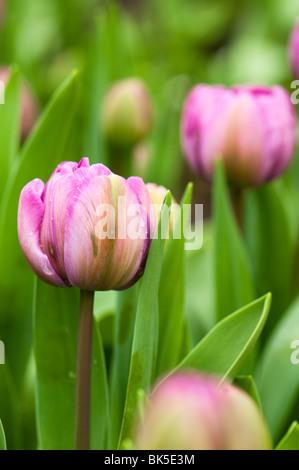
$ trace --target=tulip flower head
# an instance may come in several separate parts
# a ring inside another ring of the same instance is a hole
[[[253,186],[258,186],[279,176],[284,172],[290,163],[294,154],[296,139],[296,119],[295,112],[288,94],[282,87],[276,86],[272,88],[244,86],[238,86],[231,88],[220,86],[197,85],[190,93],[186,100],[182,118],[182,147],[187,160],[194,171],[208,181],[212,182],[215,163],[216,159],[222,158],[230,185],[238,189]]]
[[[117,148],[131,148],[144,139],[149,134],[152,123],[152,107],[150,95],[145,85],[141,80],[131,78],[116,82],[108,91],[104,100],[102,112],[102,119],[103,131],[108,144]]]
[[[299,17],[296,21],[295,25],[290,37],[289,46],[289,59],[292,70],[294,75],[296,79],[299,79]]]
[[[163,202],[168,191],[164,186],[161,186],[154,183],[148,183],[146,186],[148,190],[151,197],[152,203],[153,205],[155,218],[152,216],[153,220],[159,220],[160,218]],[[172,196],[171,208],[170,206],[169,223],[169,230],[167,234],[167,238],[169,238],[169,235],[173,230],[176,219],[179,216],[180,208],[175,199]]]
[[[155,387],[148,400],[142,422],[137,426],[135,438],[136,449],[147,450],[262,450],[270,449],[271,445],[268,431],[260,412],[251,398],[243,391],[228,383],[221,383],[214,378],[204,376],[194,371],[185,371],[171,375]]]
[[[29,182],[23,189],[20,196],[18,214],[18,230],[20,245],[28,262],[35,273],[43,280],[57,286],[75,286],[85,290],[98,290],[123,289],[133,284],[142,274],[150,243],[150,197],[145,185],[140,178],[132,177],[127,180],[113,173],[101,163],[90,166],[87,158],[83,158],[79,164],[72,162],[64,162],[59,165],[45,185],[39,178]],[[139,210],[137,217],[135,210]]]
[[[23,81],[21,85],[21,95],[20,110],[21,114],[20,119],[20,136],[22,141],[26,139],[26,138],[30,133],[37,120],[38,116],[38,107],[37,102],[33,94],[26,83]],[[10,69],[7,67],[2,67],[0,70],[0,81],[4,83],[4,85],[7,83],[10,77]]]

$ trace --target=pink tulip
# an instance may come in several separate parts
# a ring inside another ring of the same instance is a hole
[[[299,19],[297,19],[293,30],[290,37],[289,46],[289,58],[292,70],[294,74],[295,78],[299,79]]]
[[[230,89],[220,85],[214,86],[198,85],[190,93],[186,100],[182,118],[182,147],[187,160],[195,172],[208,181],[212,181],[215,163],[215,159],[219,158],[223,160],[229,182],[233,186],[240,188],[248,186],[258,186],[277,177],[283,173],[291,162],[294,152],[296,141],[296,116],[288,94],[282,87],[276,86],[272,88],[243,86],[236,86]]]
[[[79,164],[72,162],[64,162],[59,165],[45,185],[39,178],[29,182],[22,190],[19,203],[18,216],[18,229],[20,245],[28,262],[35,273],[43,280],[57,286],[76,286],[84,290],[100,290],[123,289],[134,283],[142,274],[150,243],[150,197],[145,185],[140,178],[132,177],[127,180],[114,174],[101,163],[90,166],[87,158],[83,158]],[[131,221],[130,217],[123,222],[125,214],[132,208],[135,216],[135,206],[141,208],[138,220],[138,237],[128,236],[127,224]]]
[[[160,219],[161,212],[164,200],[168,191],[164,186],[158,185],[154,183],[145,184],[150,195],[154,210],[156,220]],[[175,199],[172,197],[171,205],[170,209],[169,218],[169,230],[165,238],[169,238],[169,233],[173,232],[174,225],[177,218],[179,216],[180,208]]]
[[[22,141],[26,139],[26,138],[30,133],[38,117],[38,107],[37,102],[33,94],[25,82],[23,81],[21,85],[20,110],[21,115],[20,118],[20,136]],[[10,77],[11,70],[7,67],[2,67],[0,70],[0,80],[6,85]]]
[[[137,426],[135,440],[136,449],[147,450],[262,450],[267,450],[271,448],[269,433],[259,410],[251,398],[244,392],[233,385],[226,383],[221,384],[214,378],[204,376],[194,371],[184,371],[172,375],[157,386],[152,392],[146,405],[142,422]]]

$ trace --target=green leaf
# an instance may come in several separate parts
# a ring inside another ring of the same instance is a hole
[[[183,214],[183,205],[191,205],[193,185],[189,183],[183,196],[177,223],[180,228],[181,238],[174,238],[172,233],[166,247],[164,259],[162,267],[159,291],[159,337],[157,361],[157,377],[177,364],[183,337],[184,327],[184,285],[185,281],[184,264],[185,243],[184,230],[188,221],[184,220]],[[175,227],[173,232],[178,233]]]
[[[10,78],[5,87],[5,104],[0,104],[0,179],[1,183],[0,188],[0,201],[5,187],[5,182],[7,181],[12,165],[15,161],[19,143],[19,125],[20,103],[20,79],[18,70],[15,67],[11,72]]]
[[[192,348],[212,329],[216,322],[215,315],[215,303],[213,271],[213,244],[212,229],[210,221],[205,221],[203,229],[203,245],[201,249],[197,251],[187,251],[185,258],[186,281],[185,286],[185,309]]]
[[[37,402],[37,414],[39,445],[42,450],[64,450],[73,449],[74,445],[75,400],[76,378],[76,358],[78,327],[79,295],[78,289],[58,288],[54,287],[37,280],[36,299],[35,305],[34,344],[37,384],[36,388]],[[94,322],[93,339],[92,367],[91,418],[91,449],[105,449],[107,444],[109,407],[107,395],[108,393],[105,363],[99,331]]]
[[[110,444],[109,448],[114,449],[118,444],[126,398],[126,393],[129,375],[132,346],[134,329],[136,312],[137,298],[139,282],[129,289],[127,289],[118,293],[118,303],[116,315],[114,346],[110,389],[111,417],[110,440]]]
[[[261,403],[258,391],[255,383],[252,376],[239,376],[235,378],[234,382],[236,386],[237,386],[246,392],[255,402],[260,409],[261,409]]]
[[[4,431],[1,420],[0,421],[0,450],[7,450],[6,444],[6,440]]]
[[[0,365],[0,414],[1,420],[5,429],[7,444],[10,450],[16,450],[22,448],[23,442],[23,437],[21,415],[19,407],[15,405],[20,403],[21,397],[19,391],[16,386],[8,363]]]
[[[234,216],[232,210],[227,191],[224,172],[221,161],[219,160],[216,167],[213,200],[214,226],[214,265],[216,312],[218,320],[223,319],[232,312],[254,300],[254,294],[252,276],[248,255]]]
[[[297,422],[293,422],[286,434],[280,441],[277,446],[275,450],[299,450],[299,426]]]
[[[270,307],[271,299],[270,293],[227,317],[216,325],[188,355],[181,362],[176,369],[186,369],[190,368],[216,375],[223,379],[229,378],[233,379],[252,350],[258,339],[265,324]]]
[[[94,321],[93,344],[93,357],[92,374],[91,397],[91,427],[90,446],[91,450],[100,450],[107,449],[108,445],[109,427],[110,426],[109,395],[108,380],[102,341],[99,325]]]
[[[3,337],[11,363],[12,374],[17,379],[22,376],[30,352],[31,336],[33,275],[19,245],[17,229],[17,219],[18,203],[21,190],[29,181],[38,178],[46,181],[59,163],[63,160],[75,112],[78,88],[78,81],[76,73],[72,75],[55,94],[40,119],[35,129],[26,143],[19,160],[15,162],[14,169],[9,180],[7,190],[1,207],[0,226],[0,254],[1,258],[0,277],[1,305],[0,314]]]
[[[299,338],[299,297],[276,326],[264,347],[256,372],[255,378],[259,391],[262,403],[264,414],[274,439],[278,439],[282,431],[288,420],[293,407],[299,395],[299,373],[298,356],[299,344],[295,345]]]
[[[119,444],[131,437],[136,416],[137,398],[139,390],[141,389],[147,392],[151,384],[157,352],[158,332],[158,293],[166,234],[168,227],[164,226],[161,234],[161,222],[167,209],[171,203],[171,196],[168,192],[161,213],[161,217],[150,249],[144,274],[141,283],[136,315],[130,370],[124,415],[122,424],[121,435]]]
[[[271,291],[273,298],[273,305],[271,311],[271,315],[265,329],[265,333],[269,332],[277,322],[279,318],[285,311],[289,304],[291,291],[294,256],[294,241],[292,225],[290,220],[286,194],[282,185],[279,181],[271,184],[262,186],[249,194],[247,198],[246,217],[246,236],[252,262],[255,281],[258,296],[266,292]]]

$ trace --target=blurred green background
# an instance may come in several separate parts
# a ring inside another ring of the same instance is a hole
[[[170,187],[176,197],[180,197],[187,181],[195,179],[181,159],[179,140],[179,121],[183,101],[191,86],[200,82],[232,84],[248,82],[270,84],[279,83],[289,88],[292,79],[287,55],[288,38],[297,15],[298,7],[296,0],[241,0],[125,0],[121,1],[99,0],[8,0],[5,6],[0,35],[0,62],[7,65],[16,63],[35,93],[42,109],[54,91],[75,67],[82,72],[82,95],[77,132],[74,132],[73,145],[67,158],[78,160],[83,155],[89,156],[92,161],[109,162],[100,134],[100,109],[102,96],[113,81],[124,77],[137,76],[145,81],[152,95],[155,108],[154,129],[145,147],[150,156],[144,177]],[[203,183],[195,185],[197,197],[206,204],[206,215],[208,215],[208,186]],[[137,166],[134,173],[143,173]]]

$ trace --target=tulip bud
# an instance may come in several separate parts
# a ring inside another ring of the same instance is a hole
[[[75,286],[85,290],[100,290],[123,289],[133,284],[142,274],[150,244],[150,197],[145,185],[140,178],[132,177],[127,180],[113,173],[101,163],[90,166],[87,158],[83,158],[79,164],[72,162],[63,162],[57,168],[46,185],[39,179],[33,180],[24,187],[20,195],[18,214],[18,230],[20,245],[29,264],[35,273],[43,280],[57,286]]]
[[[168,377],[153,390],[146,405],[142,423],[138,424],[135,436],[135,444],[137,449],[146,450],[261,450],[269,450],[271,446],[268,430],[258,408],[251,398],[243,391],[228,383],[221,383],[214,378],[204,376],[196,372],[184,371]]]
[[[151,99],[148,91],[143,82],[137,79],[127,79],[118,82],[111,87],[104,100],[102,117],[103,131],[108,144],[115,148],[122,148],[129,149],[133,147],[142,140],[149,134],[152,122],[152,112]]]
[[[21,85],[21,95],[20,99],[21,101],[20,106],[21,118],[20,127],[21,125],[20,133],[21,141],[25,140],[30,133],[37,119],[38,115],[38,108],[36,100],[31,91],[28,87],[23,80],[23,82]],[[7,67],[2,67],[0,70],[0,81],[4,83],[4,85],[7,83],[10,77],[10,69]]]
[[[295,25],[290,37],[289,46],[289,58],[292,70],[296,79],[299,79],[299,17],[296,21]]]
[[[288,94],[280,85],[272,88],[241,86],[228,89],[223,86],[214,86],[198,85],[191,92],[187,98],[182,117],[182,147],[187,160],[195,172],[208,181],[212,181],[216,158],[222,158],[230,184],[237,189],[253,186],[258,186],[279,176],[286,170],[293,157],[296,141],[296,115]]]
[[[156,221],[159,221],[164,200],[166,195],[168,191],[165,187],[158,185],[154,183],[148,183],[146,186],[151,198],[154,210],[155,217]],[[180,210],[180,208],[175,199],[172,196],[171,208],[170,206],[169,223],[169,230],[166,238],[169,238],[169,235],[173,230],[175,222]]]

